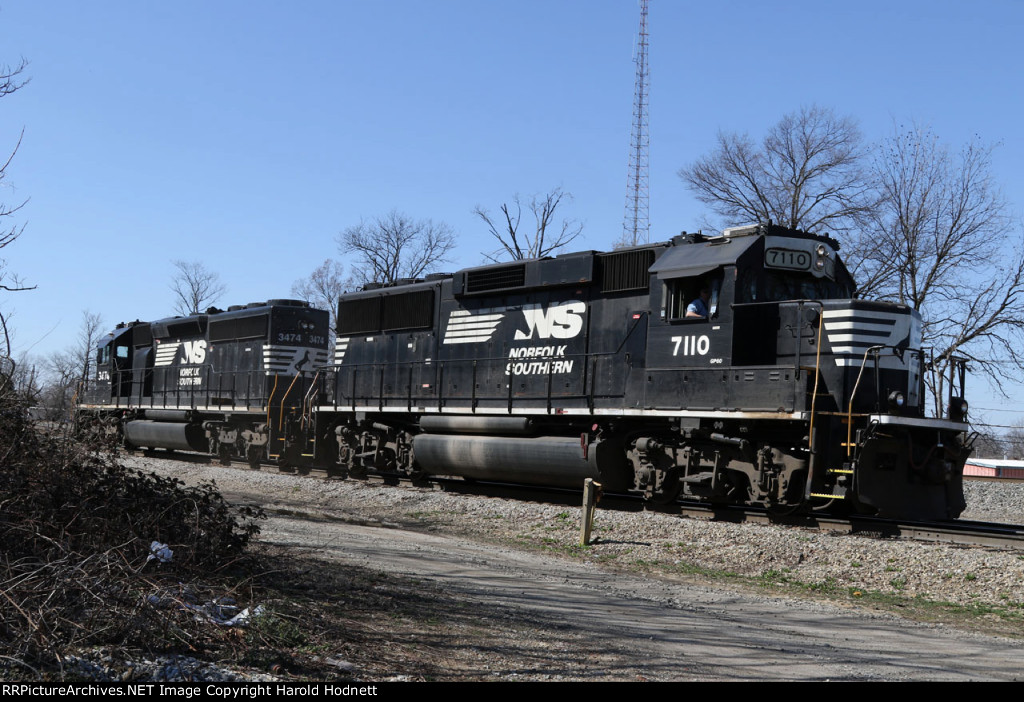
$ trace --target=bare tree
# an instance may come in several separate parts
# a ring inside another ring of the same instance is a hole
[[[719,132],[716,150],[679,171],[679,175],[700,201],[708,205],[730,225],[758,222],[770,222],[811,232],[846,232],[856,227],[875,205],[874,192],[864,166],[866,153],[858,126],[851,117],[838,117],[831,109],[811,106],[785,116],[769,129],[759,148],[748,135]]]
[[[344,277],[344,266],[333,259],[327,259],[306,278],[300,279],[294,283],[291,290],[293,294],[317,308],[329,310],[331,323],[330,328],[332,338],[337,324],[337,314],[338,298],[348,285],[348,281]]]
[[[353,278],[358,285],[372,282],[391,283],[404,278],[416,278],[433,271],[438,264],[450,261],[448,255],[456,245],[455,233],[444,223],[435,224],[430,220],[415,220],[395,210],[369,222],[364,221],[341,232],[337,239],[342,254],[355,254],[357,262],[352,268]]]
[[[175,294],[175,310],[178,314],[185,315],[197,314],[214,304],[224,293],[226,288],[220,281],[219,274],[208,270],[204,264],[198,261],[188,262],[181,260],[174,260],[173,265],[177,272],[173,276],[170,288]]]
[[[41,394],[40,379],[34,359],[27,354],[23,354],[15,361],[0,355],[0,398],[2,398],[10,391],[28,405],[34,405],[38,403]]]
[[[924,345],[933,349],[935,372],[929,381],[937,414],[941,409],[948,369],[954,355],[967,358],[971,366],[1000,384],[1024,372],[1024,252],[1020,230],[1010,218],[1008,205],[993,180],[991,169],[992,146],[972,141],[953,156],[930,130],[918,127],[897,131],[879,147],[872,169],[881,202],[854,253],[863,257],[856,262],[864,294],[913,306],[922,313]]]
[[[571,219],[563,219],[560,224],[555,225],[555,212],[563,202],[567,204],[572,200],[572,195],[557,188],[545,194],[532,196],[527,206],[534,219],[533,231],[521,231],[522,205],[519,194],[515,195],[511,206],[507,203],[501,204],[502,219],[494,221],[488,211],[477,205],[473,212],[484,221],[491,235],[501,246],[496,250],[482,255],[494,262],[505,260],[521,260],[548,256],[569,244],[582,233],[583,224]]]
[[[991,430],[978,431],[979,432],[973,444],[972,456],[976,458],[999,458],[1007,455],[1006,442],[1004,438],[997,436],[995,432]]]
[[[22,60],[17,66],[0,65],[0,98],[8,96],[23,87],[29,81],[21,77],[27,66],[27,62]],[[18,238],[24,226],[13,225],[9,228],[0,226],[0,248],[4,248]],[[0,187],[4,186],[7,169],[20,147],[24,133],[23,129],[10,154],[0,168]],[[0,204],[0,221],[4,221],[22,208],[27,200],[15,205]],[[3,284],[3,260],[0,258],[0,288],[9,291],[13,288]],[[15,289],[25,289],[15,285]]]
[[[46,376],[41,393],[41,401],[47,412],[47,419],[55,421],[67,418],[70,410],[71,402],[80,379],[79,374],[81,370],[80,360],[72,348],[61,352],[53,352],[44,360],[44,367]]]
[[[1002,452],[996,455],[1004,455],[1007,459],[1020,460],[1024,459],[1024,422],[1018,421],[1004,434]]]
[[[13,243],[23,233],[24,225],[6,224],[28,201],[27,200],[11,205],[0,201],[0,240],[0,250]],[[22,77],[28,63],[22,59],[16,66],[0,65],[0,98],[10,95],[24,86],[29,80]],[[22,291],[34,288],[28,285],[8,268],[6,259],[0,255],[0,290],[8,292]],[[0,342],[2,351],[12,372],[15,365],[11,357],[11,346],[10,335],[7,323],[8,319],[0,309]],[[22,130],[10,154],[0,167],[0,188],[7,186],[5,182],[8,168],[20,147],[24,131]]]
[[[94,374],[94,362],[97,345],[102,335],[102,319],[100,315],[83,310],[77,342],[64,350],[51,353],[42,363],[44,374],[42,387],[39,391],[39,399],[47,411],[48,419],[57,420],[68,417],[75,394],[84,390]]]
[[[968,359],[972,368],[992,378],[997,385],[1024,370],[1024,251],[1020,229],[1011,225],[1008,207],[991,176],[992,147],[971,142],[954,157],[928,129],[897,130],[866,159],[854,121],[836,118],[832,111],[813,107],[788,116],[771,128],[760,149],[746,136],[719,134],[719,146],[711,155],[680,171],[680,176],[713,210],[733,224],[766,220],[814,232],[847,232],[844,258],[860,284],[859,295],[911,305],[922,313],[924,346],[933,352],[932,372],[926,376],[935,414],[942,413],[954,356]]]
[[[78,337],[78,344],[75,354],[80,375],[80,380],[84,383],[89,382],[94,353],[102,332],[102,316],[84,309]]]

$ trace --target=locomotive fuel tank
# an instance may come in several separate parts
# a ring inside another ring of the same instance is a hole
[[[539,437],[467,436],[432,434],[419,434],[411,441],[416,463],[429,475],[453,475],[482,480],[512,482],[557,487],[579,488],[588,477],[612,491],[625,491],[633,485],[632,472],[621,446],[604,441],[594,441],[585,437]]]
[[[209,448],[209,441],[201,426],[194,424],[145,420],[135,420],[124,423],[124,433],[126,442],[133,446],[151,448],[161,448],[184,451],[208,452]]]

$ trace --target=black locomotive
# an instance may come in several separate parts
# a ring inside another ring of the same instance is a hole
[[[271,302],[259,314],[306,315],[312,335],[251,323],[251,336],[212,335],[222,319],[243,328],[247,310],[126,327],[101,349],[97,387],[103,398],[82,408],[96,416],[128,411],[124,435],[131,445],[188,448],[325,468],[338,474],[436,475],[566,486],[594,477],[609,490],[636,491],[655,501],[685,495],[717,503],[762,504],[773,508],[832,507],[892,517],[955,518],[963,510],[962,469],[969,451],[962,362],[954,365],[947,418],[925,418],[927,351],[921,348],[921,315],[906,306],[853,299],[854,284],[832,239],[767,225],[727,230],[723,236],[682,235],[669,242],[604,253],[591,251],[488,266],[366,289],[340,297],[333,366],[316,365],[323,346],[326,312]],[[218,359],[187,366],[187,339],[205,339]],[[283,366],[273,367],[267,349],[287,349],[289,390],[281,392]],[[183,324],[206,325],[206,337],[177,334]],[[167,357],[176,389],[156,380]],[[305,349],[311,365],[298,367],[299,349]],[[116,351],[123,335],[131,352]]]
[[[86,390],[78,407],[78,424],[121,435],[129,446],[214,453],[226,461],[235,456],[245,456],[255,465],[269,457],[301,462],[303,445],[280,429],[293,426],[295,414],[311,407],[310,395],[317,372],[328,360],[329,313],[295,300],[274,300],[195,315],[121,325],[98,345],[95,377]]]

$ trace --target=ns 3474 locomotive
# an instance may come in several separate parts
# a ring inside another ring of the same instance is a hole
[[[945,417],[926,417],[927,350],[921,348],[921,316],[907,306],[854,299],[854,284],[832,239],[764,224],[726,231],[722,236],[681,235],[668,242],[603,253],[592,251],[479,267],[366,289],[340,297],[333,362],[325,365],[326,313],[283,300],[229,312],[126,327],[100,348],[97,379],[83,411],[102,422],[119,423],[131,445],[201,450],[324,468],[340,475],[445,476],[575,487],[592,477],[610,491],[633,491],[657,501],[682,495],[720,504],[758,504],[778,509],[827,508],[899,518],[956,518],[964,508],[962,469],[970,450],[962,363],[954,363]],[[199,341],[207,354],[196,362]]]

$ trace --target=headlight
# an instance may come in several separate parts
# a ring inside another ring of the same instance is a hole
[[[903,409],[905,405],[905,397],[902,392],[894,391],[888,395],[888,401],[892,409],[897,411]]]
[[[826,262],[829,257],[829,249],[823,244],[818,244],[815,249],[816,259],[814,263],[814,268],[818,271],[823,271],[826,267]]]

